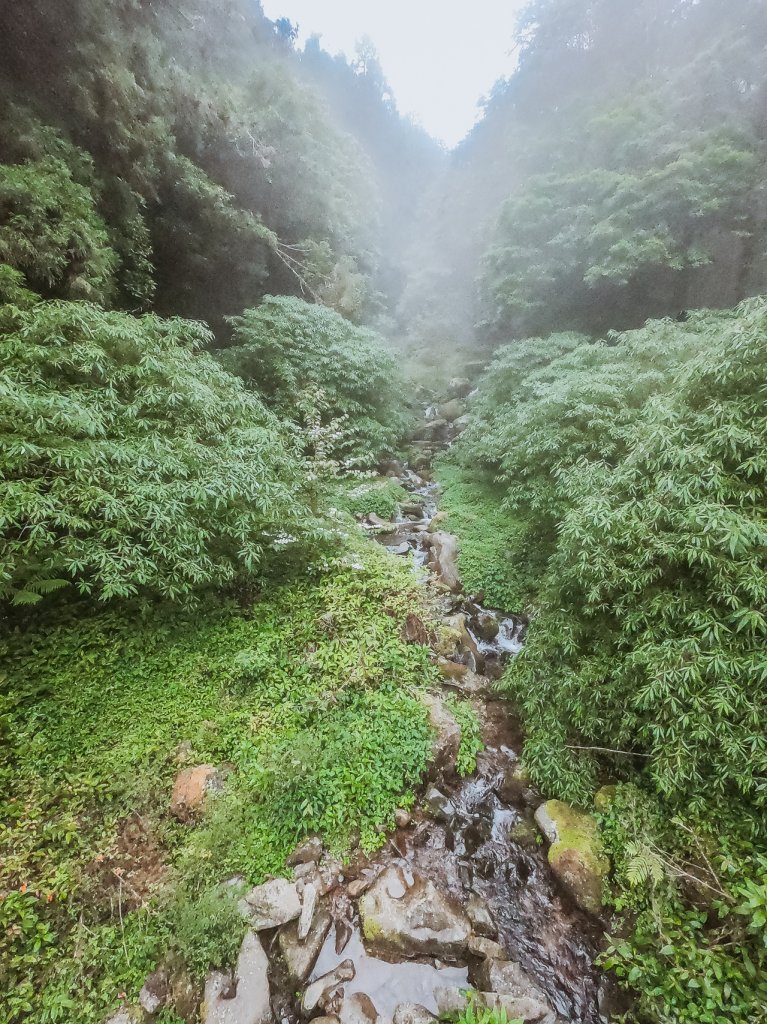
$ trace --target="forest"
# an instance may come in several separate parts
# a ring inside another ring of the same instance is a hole
[[[5,0],[0,22],[0,1024],[430,1024],[758,1024],[767,1018],[767,5],[758,0],[531,0],[522,7],[506,73],[483,100],[477,123],[451,151],[401,110],[370,38],[344,57],[252,0]]]

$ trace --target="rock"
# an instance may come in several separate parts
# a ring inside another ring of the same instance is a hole
[[[330,997],[341,985],[354,979],[355,973],[355,968],[352,960],[348,959],[343,961],[332,971],[320,977],[310,984],[305,991],[301,1002],[304,1012],[310,1014],[318,1007],[323,1008]]]
[[[359,905],[364,937],[369,945],[382,951],[404,955],[422,955],[449,958],[459,957],[466,950],[470,933],[470,923],[460,907],[439,890],[432,881],[418,875],[414,876],[412,885],[408,885],[398,868],[390,867],[382,873],[374,885],[361,899]]]
[[[498,943],[487,937],[474,935],[470,939],[468,945],[469,952],[475,956],[485,959],[503,959],[505,955],[504,949]]]
[[[493,939],[497,934],[497,928],[486,902],[479,896],[475,894],[471,894],[466,905],[466,913],[475,934],[481,936]]]
[[[269,963],[258,936],[250,930],[243,939],[234,975],[234,995],[230,995],[232,978],[220,971],[212,972],[206,983],[202,1015],[203,1024],[266,1024],[273,1020],[268,975]]]
[[[176,777],[173,788],[170,807],[171,812],[179,821],[187,823],[193,821],[197,812],[201,809],[207,795],[213,792],[220,792],[223,787],[221,776],[217,768],[211,765],[200,765],[180,770]]]
[[[440,656],[437,661],[438,668],[444,678],[452,680],[460,680],[465,676],[468,670],[467,666],[450,660],[444,656]]]
[[[309,977],[319,955],[332,923],[332,917],[327,909],[321,907],[315,914],[310,929],[304,941],[299,940],[297,922],[293,921],[281,928],[278,934],[278,943],[291,981],[302,985]]]
[[[553,1024],[554,1018],[547,1005],[529,999],[475,990],[471,992],[472,1004],[476,1009],[487,1009],[499,1013],[503,1010],[510,1021],[521,1020],[527,1024]],[[440,986],[433,990],[440,1018],[461,1015],[468,1005],[468,994],[466,989]]]
[[[438,417],[421,423],[414,436],[416,441],[423,441],[438,445],[446,442],[449,429],[448,421],[441,417]]]
[[[403,829],[408,827],[411,822],[411,816],[409,812],[403,809],[396,809],[394,816],[395,824],[398,829]]]
[[[406,516],[412,515],[419,519],[423,518],[423,505],[419,502],[414,500],[411,500],[400,503],[400,509],[402,514]]]
[[[320,895],[325,895],[330,892],[338,886],[342,880],[343,876],[343,867],[340,861],[334,858],[329,858],[322,863],[319,868],[319,878],[315,881]]]
[[[375,513],[368,513],[363,519],[363,524],[377,528],[385,528],[387,527],[392,528],[393,524],[384,520]]]
[[[178,1017],[188,1024],[197,1024],[198,1019],[198,1010],[202,997],[202,986],[194,979],[183,965],[179,964],[171,974],[170,985],[170,1001]]]
[[[278,927],[300,917],[302,906],[296,883],[283,878],[276,878],[252,889],[239,904],[242,915],[256,932]]]
[[[436,819],[448,823],[453,820],[456,813],[456,808],[450,799],[436,787],[431,787],[424,796],[424,804],[431,816]]]
[[[454,592],[460,591],[462,586],[457,568],[458,542],[456,537],[443,531],[429,532],[428,540],[431,552],[430,562],[442,582]]]
[[[472,390],[473,386],[468,377],[455,377],[450,380],[447,386],[446,395],[449,399],[458,398],[466,398]]]
[[[430,521],[428,527],[428,531],[431,533],[437,532],[442,524],[446,521],[448,517],[445,511],[439,510]]]
[[[299,941],[303,942],[307,937],[310,931],[315,912],[318,895],[318,889],[311,881],[303,886],[303,890],[300,895],[302,903],[300,915],[297,930]]]
[[[405,623],[402,628],[401,633],[402,640],[410,644],[418,644],[423,646],[427,646],[429,642],[429,634],[423,621],[419,616],[412,612],[407,614]]]
[[[495,616],[488,612],[481,612],[474,621],[475,631],[483,640],[490,641],[494,640],[498,635],[500,628],[498,621]]]
[[[486,959],[479,967],[476,972],[476,978],[477,986],[482,990],[516,998],[526,998],[545,1006],[547,1010],[550,1009],[546,995],[531,979],[518,963],[502,959]]]
[[[288,857],[286,861],[288,866],[296,866],[300,864],[307,864],[313,862],[319,862],[322,856],[323,850],[322,841],[317,835],[308,839],[294,850]]]
[[[419,1004],[409,1003],[402,1003],[395,1009],[392,1024],[434,1024],[438,1019],[425,1007]]]
[[[465,405],[461,400],[454,398],[445,403],[439,407],[439,418],[449,423],[453,422],[465,413]]]
[[[150,1017],[158,1014],[168,1001],[170,994],[170,990],[168,974],[165,969],[161,968],[148,975],[139,994],[139,1005]]]
[[[332,1015],[325,1015],[313,1018],[312,1024],[339,1024],[339,1017]]]
[[[449,774],[454,772],[461,739],[461,728],[457,721],[439,696],[429,693],[425,693],[420,696],[429,711],[429,723],[435,735],[432,744],[431,757],[435,770]]]
[[[340,1024],[376,1024],[379,1020],[379,1015],[374,1004],[367,994],[360,992],[348,995],[344,998],[340,1016]]]
[[[396,459],[383,460],[379,465],[378,470],[379,475],[391,477],[399,477],[403,476],[405,469],[401,462]]]
[[[471,423],[471,416],[468,414],[463,414],[455,419],[452,424],[453,429],[456,434],[462,433]]]
[[[550,800],[540,806],[535,813],[536,822],[550,844],[548,861],[557,877],[576,903],[584,910],[596,914],[602,909],[602,884],[610,869],[610,863],[602,849],[597,821],[592,815],[577,810],[562,801]]]
[[[355,899],[370,888],[374,880],[374,877],[362,877],[349,883],[347,889],[349,896],[353,899]]]
[[[527,803],[528,795],[532,795],[533,791],[529,774],[521,762],[517,762],[511,768],[507,770],[501,783],[496,788],[496,792],[502,802],[511,805],[517,805],[522,802]]]
[[[389,548],[390,552],[394,555],[401,556],[407,556],[410,552],[411,549],[409,544],[405,541],[395,546]]]
[[[123,1007],[110,1016],[103,1024],[141,1024],[144,1020],[144,1011],[139,1007]]]

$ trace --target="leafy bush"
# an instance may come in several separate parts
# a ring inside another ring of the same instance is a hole
[[[63,297],[105,301],[111,293],[117,257],[109,245],[106,227],[98,213],[92,191],[73,179],[72,171],[62,159],[51,156],[44,159],[16,165],[0,165],[0,260],[23,272],[32,288]]]
[[[267,297],[260,306],[232,319],[235,347],[221,354],[223,365],[243,377],[277,415],[304,427],[316,419],[324,426],[333,425],[336,433],[329,445],[329,455],[346,470],[373,467],[383,453],[393,451],[403,434],[406,425],[403,400],[403,384],[382,337],[369,330],[354,325],[329,308],[285,297]]]
[[[482,741],[480,723],[475,710],[470,701],[460,699],[454,695],[448,695],[444,699],[447,706],[459,725],[461,734],[456,764],[456,769],[459,776],[464,777],[471,775],[476,769],[477,759],[476,755],[485,748]]]
[[[370,481],[356,482],[339,488],[337,502],[339,506],[352,515],[358,518],[374,514],[385,520],[393,520],[397,512],[398,505],[412,497],[393,479],[375,479]]]
[[[312,528],[301,495],[301,462],[287,451],[275,421],[256,398],[199,348],[210,338],[201,324],[103,311],[86,303],[45,302],[24,310],[6,305],[0,312],[0,432],[5,436],[0,474],[5,491],[0,524],[0,597],[28,604],[74,580],[80,591],[103,599],[151,591],[174,599],[206,584],[220,585],[253,574]]]
[[[633,340],[697,336],[697,353],[668,380],[667,391],[648,403],[624,435],[625,456],[613,467],[583,460],[560,469],[560,483],[573,502],[559,526],[559,543],[542,596],[544,611],[531,634],[529,645],[509,677],[509,686],[521,702],[530,732],[528,761],[542,783],[582,798],[588,789],[587,759],[553,758],[550,753],[576,737],[647,754],[647,772],[660,793],[698,809],[717,801],[728,804],[740,798],[759,808],[767,801],[767,740],[759,724],[767,711],[764,698],[767,580],[764,559],[767,478],[764,367],[767,356],[767,303],[761,299],[748,302],[732,313],[694,315],[690,326],[650,325]]]
[[[239,885],[220,884],[196,897],[181,889],[177,892],[169,909],[168,922],[174,948],[182,957],[185,964],[195,976],[202,979],[211,968],[226,969],[233,967],[246,927],[237,905],[245,886]]]

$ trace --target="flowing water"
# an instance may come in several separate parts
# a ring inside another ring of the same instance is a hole
[[[397,831],[371,867],[398,865],[403,871],[423,875],[464,905],[472,894],[484,899],[498,927],[498,940],[511,960],[517,961],[547,994],[561,1021],[577,1024],[598,1024],[606,1019],[599,1011],[606,997],[605,981],[593,964],[602,937],[601,923],[578,909],[560,888],[550,869],[533,820],[533,810],[542,800],[516,772],[522,740],[512,707],[492,695],[473,700],[481,719],[485,748],[478,758],[477,771],[470,778],[439,782],[441,791],[449,798],[450,810],[438,820],[418,811],[408,828]],[[475,963],[444,964],[432,961],[388,962],[368,955],[361,941],[358,922],[354,919],[349,943],[337,953],[335,932],[331,930],[313,974],[315,978],[350,957],[358,970],[348,992],[363,991],[371,997],[382,1018],[388,1021],[399,1002],[415,1002],[435,1010],[434,986],[470,984]],[[521,649],[526,622],[516,616],[494,612],[499,631],[493,639],[484,638],[474,626],[487,610],[475,600],[458,595],[443,596],[445,612],[462,612],[468,625],[471,648],[462,656],[471,669],[497,678],[504,664]],[[423,582],[429,583],[427,525],[437,511],[438,486],[405,469],[399,483],[422,502],[422,515],[398,516],[394,530],[379,534],[377,539],[398,556],[409,557]]]

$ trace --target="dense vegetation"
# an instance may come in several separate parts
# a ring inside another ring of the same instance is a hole
[[[633,942],[617,944],[609,958],[643,993],[642,1006],[662,1021],[735,1019],[763,991],[756,975],[765,968],[764,872],[764,806],[767,759],[764,644],[767,583],[764,560],[767,495],[765,366],[767,362],[767,302],[756,298],[731,311],[693,313],[683,321],[650,321],[644,328],[594,343],[570,334],[518,342],[501,350],[480,384],[473,423],[460,442],[454,474],[479,465],[487,476],[472,481],[463,499],[448,474],[448,495],[462,511],[493,482],[495,500],[517,532],[508,554],[525,568],[518,592],[499,595],[530,603],[535,613],[528,643],[503,683],[523,712],[527,733],[525,760],[533,776],[546,791],[587,805],[604,776],[640,782],[641,795],[623,804],[623,824],[610,807],[612,836],[619,861],[618,883],[632,891],[617,902],[640,911]],[[684,909],[677,884],[685,873],[707,911]],[[705,984],[677,992],[680,975],[693,967],[705,972]],[[737,909],[750,884],[752,896],[750,936]],[[676,936],[658,962],[656,946],[673,928]],[[499,592],[492,562],[485,581],[492,595]]]
[[[428,618],[411,573],[354,530],[353,516],[393,517],[406,492],[374,470],[398,454],[412,419],[402,351],[421,367],[423,392],[458,370],[478,385],[461,439],[437,463],[448,527],[460,536],[463,583],[489,605],[529,615],[528,644],[500,683],[524,719],[526,769],[544,793],[596,809],[613,868],[606,899],[614,913],[602,961],[635,996],[626,1020],[640,1024],[730,1024],[763,1020],[767,996],[767,667],[767,390],[767,207],[767,13],[762,0],[532,0],[521,16],[514,71],[485,100],[483,118],[451,157],[399,113],[373,48],[362,41],[354,60],[327,54],[315,37],[300,50],[290,21],[269,22],[255,0],[75,0],[65,5],[34,1],[0,11],[0,894],[0,1024],[98,1023],[170,948],[198,975],[233,958],[243,929],[224,878],[242,872],[250,883],[281,871],[291,846],[314,830],[337,852],[378,846],[397,806],[412,804],[432,738],[419,692],[437,676],[427,646],[406,642],[408,615]],[[183,764],[224,765],[225,787],[191,829],[168,812],[171,782]],[[469,702],[451,701],[463,729],[458,769],[473,771],[480,737]]]

